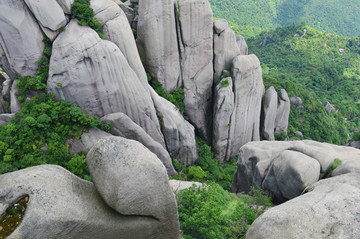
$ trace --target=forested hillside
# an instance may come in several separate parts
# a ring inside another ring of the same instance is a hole
[[[266,31],[255,37],[248,39],[249,52],[257,55],[262,63],[264,82],[267,88],[272,85],[279,89],[284,87],[288,92],[290,96],[299,96],[303,99],[305,110],[295,110],[295,106],[292,106],[290,118],[289,135],[294,135],[297,130],[303,131],[305,138],[340,144],[347,143],[347,134],[359,130],[360,122],[359,118],[360,114],[359,102],[360,98],[360,41],[359,37],[348,38],[326,33],[306,25],[299,24],[276,29],[271,31]],[[328,100],[338,111],[334,113],[327,112],[321,103]]]
[[[347,36],[355,36],[360,35],[360,6],[360,2],[355,0],[342,1],[338,0],[330,0],[326,1],[316,0],[253,0],[209,0],[212,6],[215,18],[225,18],[231,23],[239,26],[244,37],[253,36],[263,30],[275,29],[280,26],[287,26],[291,24],[304,22],[315,28],[340,35]]]

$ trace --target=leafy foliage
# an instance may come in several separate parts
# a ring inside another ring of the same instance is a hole
[[[105,39],[106,39],[106,37],[103,33],[103,28],[102,30],[103,23],[98,19],[93,18],[94,12],[93,14],[93,10],[90,6],[90,0],[76,0],[72,3],[71,8],[71,16],[73,19],[77,19],[79,20],[79,24],[82,25],[88,26],[90,27],[97,32],[100,38]]]
[[[77,106],[69,101],[57,100],[54,95],[41,94],[39,97],[35,97],[22,103],[20,112],[16,114],[9,124],[5,126],[0,126],[0,174],[45,163],[61,165],[77,175],[84,177],[88,174],[85,162],[85,155],[70,155],[67,147],[66,142],[69,137],[81,136],[82,132],[91,127],[98,127],[106,131],[110,131],[110,125],[102,122],[97,117],[87,117],[83,111]]]
[[[239,198],[234,196],[215,183],[211,183],[202,188],[193,187],[182,191],[177,198],[180,224],[183,238],[187,239],[200,238],[206,239],[221,238],[244,238],[246,232],[251,223],[263,212],[265,208],[272,205],[270,199],[259,193],[255,196],[243,196]],[[259,202],[264,204],[258,204]]]
[[[358,35],[360,31],[360,26],[356,23],[360,22],[359,5],[357,0],[348,0],[345,5],[342,0],[330,0],[326,1],[316,0],[297,0],[299,1],[290,0],[209,0],[214,14],[214,18],[225,18],[230,22],[230,26],[234,27],[233,29],[242,34],[246,38],[254,36],[260,33],[264,30],[269,30],[290,25],[294,23],[298,24],[304,22],[311,26],[328,32],[346,36],[354,36]]]

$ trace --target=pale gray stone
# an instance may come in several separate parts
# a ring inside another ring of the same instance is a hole
[[[165,99],[157,95],[155,91],[149,86],[155,106],[160,122],[165,139],[167,148],[171,156],[181,163],[186,165],[190,165],[194,163],[197,159],[198,155],[195,138],[195,130],[193,126],[188,122],[184,119],[177,107]]]
[[[71,4],[75,1],[73,0],[56,0],[62,9],[65,14],[70,14],[71,12]]]
[[[91,128],[88,132],[84,132],[79,139],[73,138],[69,138],[67,141],[68,148],[70,154],[77,154],[83,151],[83,152],[88,153],[93,146],[102,138],[106,137],[113,136],[113,135],[101,130],[96,128]]]
[[[275,133],[279,134],[283,133],[287,134],[289,116],[290,114],[290,101],[287,93],[285,89],[281,89],[279,94],[278,101],[278,106],[276,114],[275,127]]]
[[[141,143],[157,156],[162,162],[166,168],[169,176],[175,175],[177,173],[172,165],[172,161],[169,154],[163,146],[151,138],[142,128],[132,121],[129,117],[119,111],[118,113],[109,114],[101,118],[102,121],[111,123],[113,127],[111,133],[114,135],[124,137],[128,139],[132,139],[137,141]]]
[[[215,30],[214,37],[214,81],[216,85],[221,79],[224,70],[230,70],[232,65],[233,60],[236,56],[240,55],[240,50],[237,43],[235,33],[225,24],[223,20],[215,20],[214,25]]]
[[[8,124],[15,116],[15,114],[0,114],[0,125],[3,125],[4,126]]]
[[[323,102],[323,104],[325,108],[327,111],[332,113],[336,111],[336,110],[332,105],[332,104],[327,101],[325,102]]]
[[[101,239],[125,238],[129,239],[138,238],[146,239],[151,238],[161,238],[163,228],[157,219],[151,216],[131,215],[133,216],[122,215],[113,210],[105,203],[96,190],[93,183],[83,180],[72,174],[59,166],[51,165],[42,165],[5,174],[0,175],[0,214],[3,215],[7,207],[26,195],[29,196],[29,202],[25,214],[18,228],[7,239],[36,238],[61,239],[84,239],[88,238]],[[136,188],[132,188],[124,194],[134,192]],[[113,176],[108,175],[109,179]]]
[[[97,33],[90,28],[85,26],[81,26],[73,19],[67,26],[65,31],[60,34],[53,43],[53,52],[50,61],[49,77],[48,82],[49,91],[57,94],[60,98],[68,100],[80,106],[87,114],[101,117],[107,114],[121,112],[129,116],[134,122],[140,126],[155,140],[161,144],[165,145],[156,113],[150,94],[145,89],[136,75],[129,65],[126,59],[118,47],[110,41],[100,39]]]
[[[238,155],[240,148],[248,142],[260,140],[260,124],[261,102],[262,96],[264,92],[264,86],[262,78],[262,72],[259,60],[255,55],[251,54],[252,55],[240,55],[235,58],[233,62],[232,71],[234,98],[234,111],[231,117],[230,135],[231,145],[231,157]]]
[[[11,113],[16,113],[20,111],[20,103],[17,97],[19,96],[19,93],[17,88],[16,85],[18,81],[19,80],[14,80],[10,92],[10,109]]]
[[[40,59],[44,47],[42,31],[34,18],[23,1],[13,0],[2,0],[0,3],[0,44],[6,57],[5,61],[9,63],[11,71],[21,76],[29,75],[36,76],[37,67],[34,63]],[[3,69],[11,76],[10,69],[6,68]]]
[[[251,226],[246,235],[247,239],[286,239],[290,238],[295,239],[311,238],[313,239],[332,238],[341,239],[360,238],[360,208],[359,204],[360,196],[360,173],[351,173],[319,181],[310,187],[307,193],[287,202],[268,210],[257,219]]]
[[[288,150],[284,150],[274,159],[263,182],[262,187],[273,199],[274,202],[279,203],[285,202],[298,196],[302,193],[305,188],[318,181],[320,176],[320,165],[317,160],[299,152]]]
[[[34,15],[37,20],[42,26],[47,28],[53,31],[55,31],[62,27],[66,25],[66,19],[64,13],[62,9],[56,0],[24,0],[30,10]]]
[[[159,81],[166,90],[170,91],[181,86],[182,84],[181,80],[180,59],[178,44],[175,15],[175,5],[173,0],[154,0],[148,1],[139,1],[139,16],[137,28],[137,40],[141,50],[139,50],[141,58],[143,59],[146,71],[151,75],[153,79]]]
[[[248,55],[248,46],[244,38],[240,35],[236,35],[236,39],[238,46],[240,50],[240,54],[243,55]]]
[[[198,188],[204,187],[203,186],[203,184],[199,182],[187,181],[173,180],[169,180],[169,183],[172,190],[175,195],[177,195],[182,191],[186,189],[190,188],[194,186]]]
[[[185,98],[184,102],[185,104],[186,113],[189,117],[191,121],[199,131],[201,136],[209,141],[211,137],[211,121],[208,119],[212,118],[212,96],[213,74],[213,17],[210,4],[207,0],[183,0],[178,2],[178,9],[180,32],[181,35],[179,41],[181,45],[181,63],[182,77],[184,86]]]
[[[216,158],[221,161],[227,161],[230,159],[231,151],[231,140],[229,140],[229,135],[231,123],[230,124],[232,114],[234,109],[234,99],[233,86],[231,77],[227,77],[218,84],[215,89],[214,105],[213,130],[213,148]],[[221,86],[227,84],[229,86]]]
[[[302,105],[303,103],[302,99],[300,97],[292,96],[290,99],[291,104],[298,106],[298,105]]]
[[[176,202],[175,198],[171,190],[165,167],[157,157],[139,142],[119,137],[114,136],[101,139],[90,151],[87,156],[87,164],[95,186],[101,196],[109,206],[122,215],[132,216],[144,216],[156,219],[160,227],[158,233],[157,238],[180,238],[179,233],[179,225]]]
[[[262,129],[262,133],[261,131],[262,137],[266,140],[270,140],[274,141],[275,139],[274,135],[275,125],[275,120],[277,115],[278,103],[278,96],[276,91],[274,87],[272,85],[266,92],[264,98],[263,97],[262,112]]]

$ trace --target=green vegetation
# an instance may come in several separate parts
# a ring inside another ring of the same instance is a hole
[[[304,22],[315,28],[345,36],[355,36],[359,34],[360,30],[360,24],[359,3],[355,0],[349,0],[345,3],[340,0],[330,0],[326,1],[316,0],[300,0],[296,1],[292,0],[209,0],[215,18],[226,18],[235,31],[239,32],[246,38],[254,36],[260,33],[264,30],[269,30],[290,25],[294,23],[298,24]]]
[[[173,160],[174,167],[178,171],[178,175],[171,177],[172,179],[197,181],[202,182],[215,182],[219,185],[226,190],[230,190],[231,183],[235,172],[237,167],[236,163],[237,161],[237,157],[235,157],[227,163],[223,163],[216,159],[214,156],[210,146],[206,145],[204,141],[199,138],[197,140],[198,150],[199,156],[194,166],[187,167],[181,164],[175,160]]]
[[[184,98],[184,90],[181,88],[177,88],[173,90],[172,94],[168,93],[167,90],[165,90],[160,82],[153,80],[149,74],[147,74],[148,79],[149,83],[156,92],[159,95],[172,103],[179,109],[182,114],[184,114],[185,110]]]
[[[229,81],[227,80],[225,80],[221,82],[220,87],[221,88],[229,86]]]
[[[183,239],[190,239],[201,238],[205,239],[222,238],[245,238],[245,233],[253,221],[267,208],[273,206],[270,199],[262,194],[261,191],[252,189],[251,194],[238,197],[234,196],[215,183],[211,183],[202,188],[193,187],[182,191],[177,197],[180,225]]]
[[[93,18],[94,12],[93,14],[93,10],[90,6],[90,0],[76,0],[72,3],[71,8],[71,18],[73,19],[77,19],[79,20],[79,24],[82,25],[88,26],[90,27],[97,32],[100,38],[105,39],[106,39],[106,37],[103,33],[103,23],[98,19]]]
[[[278,90],[285,88],[290,96],[299,96],[304,102],[304,110],[295,110],[296,106],[291,106],[288,135],[293,138],[296,131],[301,131],[306,139],[310,139],[338,144],[346,144],[349,132],[360,131],[360,107],[359,103],[360,89],[360,37],[346,38],[323,32],[303,24],[275,29],[271,31],[266,31],[255,37],[251,38],[247,41],[250,51],[258,56],[262,65],[264,82],[267,89],[272,85]],[[328,101],[339,111],[334,113],[327,112],[321,102]],[[301,38],[305,28],[307,33]]]
[[[338,158],[336,158],[331,166],[327,171],[324,176],[324,178],[329,177],[334,170],[342,164],[342,160]]]

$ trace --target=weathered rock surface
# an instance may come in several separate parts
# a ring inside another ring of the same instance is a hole
[[[248,55],[248,46],[244,38],[240,35],[236,35],[236,39],[240,52],[241,55]]]
[[[269,195],[273,195],[277,192],[291,192],[291,197],[296,196],[296,192],[300,192],[300,188],[304,189],[305,181],[309,184],[314,178],[323,178],[337,157],[342,160],[342,164],[332,172],[331,176],[337,175],[350,172],[360,172],[360,150],[354,148],[343,146],[339,146],[320,142],[305,140],[303,141],[273,141],[251,142],[241,148],[238,163],[238,167],[234,177],[231,189],[232,192],[248,192],[251,186],[258,188],[263,188]],[[296,178],[296,187],[290,190],[288,181],[287,177],[291,178]],[[277,179],[270,181],[265,183],[270,173],[279,177],[283,177],[282,181]],[[278,197],[278,201],[284,201],[285,197],[283,193],[284,198]],[[276,161],[284,162],[278,167]],[[319,162],[320,168],[316,167],[317,163],[313,160]],[[276,172],[274,166],[279,168]],[[312,172],[310,177],[307,172]],[[288,176],[280,176],[283,174]]]
[[[65,99],[77,104],[89,115],[96,115],[100,117],[111,113],[122,112],[130,117],[134,122],[140,126],[155,140],[161,144],[165,145],[153,103],[149,94],[145,89],[128,63],[126,59],[118,47],[112,42],[100,39],[97,33],[88,27],[78,25],[78,23],[73,19],[67,26],[65,31],[60,34],[53,43],[53,51],[50,62],[48,85],[50,91],[56,93],[60,98]]]
[[[10,109],[11,113],[16,113],[20,111],[20,103],[17,97],[19,96],[19,93],[17,88],[16,85],[18,81],[19,80],[14,80],[16,81],[13,81],[10,92]]]
[[[307,193],[285,203],[268,210],[257,219],[251,226],[246,235],[248,239],[286,239],[290,238],[294,239],[311,238],[315,239],[326,238],[346,239],[353,238],[360,238],[360,217],[359,219],[360,209],[359,203],[360,197],[360,173],[351,173],[319,181],[307,189]]]
[[[230,70],[232,66],[233,59],[241,53],[237,43],[236,36],[234,32],[228,27],[227,21],[223,19],[218,20],[214,21],[214,30],[215,28],[214,37],[214,81],[216,85],[221,79],[224,70]]]
[[[241,146],[251,141],[256,141],[260,140],[260,135],[259,131],[260,127],[261,100],[264,92],[264,87],[262,79],[262,72],[258,58],[254,54],[250,55],[238,55],[233,61],[232,72],[234,96],[234,110],[231,117],[230,135],[231,145],[231,157],[238,155]]]
[[[27,5],[32,13],[40,24],[44,27],[49,29],[53,31],[55,31],[62,27],[66,25],[66,19],[64,13],[62,9],[56,0],[24,0]]]
[[[113,136],[113,135],[99,129],[93,128],[87,132],[83,133],[80,139],[72,138],[68,139],[67,142],[68,147],[70,154],[76,154],[81,152],[82,151],[86,153],[88,153],[93,146],[102,138],[106,137]]]
[[[182,190],[187,189],[195,185],[197,187],[202,187],[203,185],[202,183],[189,181],[171,180],[169,180],[169,183],[172,190],[175,195],[178,195]]]
[[[221,161],[227,161],[230,159],[231,151],[231,142],[229,139],[230,134],[231,118],[232,113],[234,109],[234,99],[233,86],[231,77],[228,77],[220,81],[221,82],[215,88],[213,125],[213,148],[216,158]],[[228,86],[225,85],[228,84]]]
[[[43,36],[42,32],[38,24],[32,15],[28,10],[24,2],[25,1],[7,0],[2,0],[0,3],[0,44],[6,56],[6,58],[11,67],[11,70],[21,76],[30,75],[36,75],[37,65],[33,64],[40,59],[45,44],[42,42]]]
[[[276,91],[274,87],[272,85],[266,92],[264,98],[263,97],[262,112],[262,117],[261,119],[262,123],[261,132],[262,136],[265,140],[269,140],[274,141],[275,139],[274,134],[275,124],[275,120],[277,115],[278,103],[278,96]]]
[[[169,154],[163,146],[151,138],[142,128],[132,121],[129,117],[119,111],[118,113],[109,114],[101,118],[101,120],[106,122],[110,122],[113,126],[111,133],[116,136],[119,136],[135,140],[141,143],[157,156],[162,162],[166,168],[169,176],[176,174],[176,172],[172,164],[172,161]]]
[[[62,9],[65,14],[70,14],[71,12],[71,4],[75,1],[73,0],[56,0]]]
[[[4,126],[8,124],[15,116],[15,114],[0,114],[0,125],[3,125]]]
[[[157,157],[140,143],[136,141],[114,136],[101,139],[90,151],[87,156],[87,164],[95,186],[101,196],[111,208],[123,215],[144,216],[156,219],[160,227],[158,233],[158,238],[179,238],[179,226],[176,202],[170,187],[165,167]]]
[[[332,105],[332,104],[327,101],[323,103],[324,106],[327,111],[332,113],[333,112],[337,111],[336,110]]]
[[[163,229],[160,225],[159,221],[152,217],[136,215],[130,216],[122,215],[116,212],[106,205],[96,190],[93,184],[77,177],[61,167],[53,165],[42,165],[10,173],[0,175],[0,214],[3,215],[7,207],[15,202],[20,198],[27,195],[29,196],[29,203],[24,217],[17,229],[7,239],[24,238],[75,239],[96,238],[100,239],[105,238],[111,239],[116,238],[125,238],[129,239],[138,238],[148,239],[149,238],[163,238],[161,233]],[[135,187],[130,190],[134,191]]]
[[[198,130],[203,138],[210,139],[211,135],[211,125],[208,119],[212,117],[212,111],[211,107],[212,99],[213,71],[213,17],[211,8],[208,0],[183,0],[178,2],[178,9],[180,32],[181,35],[179,40],[181,47],[181,67],[185,98],[184,100],[186,112],[193,124]]]
[[[302,105],[303,103],[302,99],[300,97],[292,96],[290,99],[291,104],[295,105],[299,106],[297,105]]]
[[[275,133],[280,134],[280,133],[284,133],[287,134],[288,123],[290,112],[290,101],[287,93],[285,89],[281,89],[279,95],[278,102],[278,106],[276,115],[275,126]]]
[[[194,163],[198,157],[195,138],[195,130],[193,126],[185,120],[176,106],[171,103],[165,99],[157,95],[155,91],[150,87],[149,87],[154,102],[158,117],[160,118],[162,130],[166,143],[168,151],[172,157],[178,159],[176,160],[186,165],[190,165]]]
[[[176,88],[181,86],[180,56],[178,47],[176,21],[175,18],[175,4],[173,0],[154,0],[150,1],[139,1],[139,16],[137,28],[137,31],[140,56],[144,61],[144,65],[147,72],[151,75],[153,79],[159,81],[167,91],[171,91]]]

